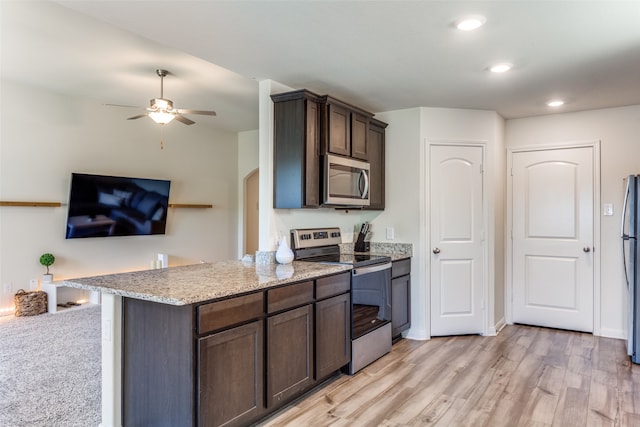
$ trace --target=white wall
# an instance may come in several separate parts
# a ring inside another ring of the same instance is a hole
[[[601,140],[601,203],[612,203],[614,207],[614,216],[600,216],[601,228],[601,248],[597,248],[601,257],[601,306],[594,309],[600,311],[601,320],[600,331],[602,335],[621,338],[626,336],[626,287],[624,279],[620,233],[621,212],[624,189],[623,179],[629,174],[640,174],[640,106],[625,107],[520,119],[507,121],[505,138],[508,147],[531,146],[545,144]]]
[[[421,109],[417,108],[381,113],[375,117],[389,124],[385,134],[385,209],[373,222],[373,229],[381,231],[376,241],[386,241],[385,231],[387,227],[394,227],[395,242],[413,244],[411,295],[411,314],[412,324],[407,336],[417,339],[429,338],[428,315],[428,272],[424,256],[429,252],[425,248],[426,228],[423,205],[426,197],[424,175],[424,146],[421,133]]]
[[[240,259],[244,254],[243,250],[245,238],[245,185],[247,177],[255,170],[259,167],[259,134],[258,130],[238,132],[238,224],[237,247],[237,258]]]
[[[176,122],[162,127],[145,118],[126,122],[130,110],[104,106],[98,101],[68,97],[2,79],[0,113],[0,200],[67,202],[71,172],[78,172],[167,179],[172,180],[170,202],[213,204],[213,209],[170,209],[168,213],[167,235],[79,239],[65,240],[66,206],[56,208],[0,207],[0,283],[13,285],[10,293],[0,292],[0,309],[12,304],[12,295],[17,289],[29,287],[29,278],[39,278],[45,269],[37,262],[42,252],[52,252],[58,258],[52,269],[56,279],[146,269],[158,252],[169,253],[171,266],[176,265],[235,258],[236,252],[238,221],[237,185],[238,155],[236,134],[217,131],[198,123],[189,127]]]

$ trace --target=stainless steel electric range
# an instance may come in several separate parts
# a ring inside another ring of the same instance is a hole
[[[391,327],[391,258],[386,256],[357,253],[341,253],[339,244],[343,242],[339,228],[316,228],[312,229],[291,229],[291,243],[296,260],[302,261],[352,265],[351,276],[351,360],[348,373],[353,374],[389,352],[392,344]]]

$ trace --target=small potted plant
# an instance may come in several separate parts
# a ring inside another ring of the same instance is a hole
[[[55,260],[55,258],[53,254],[49,253],[45,253],[41,255],[39,260],[41,265],[45,266],[46,268],[46,272],[43,276],[43,281],[44,283],[48,283],[53,281],[53,275],[49,273],[49,267],[54,264]]]

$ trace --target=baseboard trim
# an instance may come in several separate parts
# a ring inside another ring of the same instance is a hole
[[[627,339],[626,334],[624,330],[619,329],[601,328],[600,330],[600,334],[599,336],[610,338],[621,339]],[[594,335],[596,335],[595,332]]]
[[[427,340],[431,338],[429,334],[428,334],[426,330],[420,330],[412,328],[410,328],[408,332],[406,334],[405,338],[409,339],[422,341]]]

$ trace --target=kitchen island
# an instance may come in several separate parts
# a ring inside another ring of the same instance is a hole
[[[237,261],[229,261],[65,280],[63,286],[102,292],[102,427],[119,427],[123,425],[216,425],[202,415],[223,396],[238,393],[256,392],[251,402],[240,402],[235,408],[239,415],[222,414],[233,424],[241,425],[254,420],[285,403],[323,379],[351,355],[340,353],[340,334],[347,330],[343,324],[348,319],[350,266],[300,262],[289,265],[259,265]],[[241,378],[225,378],[224,388],[205,384],[221,380],[212,373],[214,361],[228,363],[228,372],[240,372],[236,363],[245,360],[256,370],[243,390]],[[307,377],[301,379],[287,377],[296,363]],[[333,352],[317,351],[318,339],[326,339]],[[235,344],[241,342],[252,345],[250,357]],[[298,332],[306,335],[298,339],[289,335]],[[272,376],[282,373],[282,377],[269,377],[264,372],[268,370]],[[333,328],[329,335],[321,328]],[[300,360],[300,353],[306,354],[308,359]],[[314,376],[314,368],[323,376]],[[266,389],[266,400],[261,390]]]

